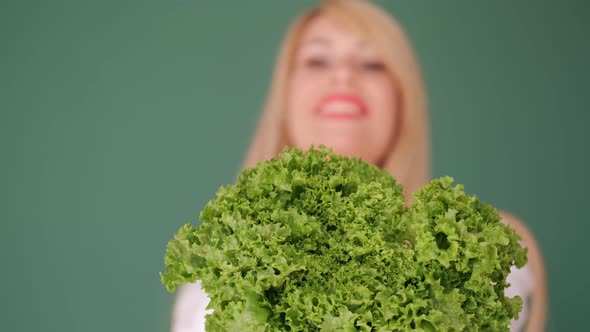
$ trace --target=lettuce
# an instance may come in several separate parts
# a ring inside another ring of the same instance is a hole
[[[206,327],[209,331],[508,331],[509,322],[517,317],[522,305],[521,298],[505,298],[506,278],[512,265],[522,267],[526,262],[526,250],[519,245],[519,238],[513,230],[502,223],[494,208],[465,193],[461,185],[453,186],[453,178],[445,177],[433,180],[414,194],[415,204],[405,208],[401,186],[386,172],[355,158],[351,159],[336,155],[324,147],[312,148],[308,152],[286,147],[277,158],[261,163],[239,175],[237,183],[220,189],[215,199],[206,204],[200,216],[201,226],[184,225],[168,244],[162,281],[171,293],[179,285],[199,280],[211,299],[209,307],[215,311],[207,316]]]

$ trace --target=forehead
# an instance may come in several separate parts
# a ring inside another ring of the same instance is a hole
[[[300,44],[302,47],[308,45],[339,45],[366,48],[367,44],[366,38],[350,24],[348,24],[342,19],[338,20],[332,17],[321,15],[311,20],[305,28],[302,35]]]

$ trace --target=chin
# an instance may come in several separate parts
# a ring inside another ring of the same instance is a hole
[[[358,157],[362,159],[365,157],[362,152],[359,148],[348,146],[350,145],[343,145],[333,144],[331,145],[327,144],[323,144],[333,149],[334,153],[352,158],[353,157]]]
[[[366,146],[357,142],[359,141],[352,142],[349,140],[335,140],[330,141],[326,140],[313,140],[300,142],[294,145],[300,148],[304,151],[308,150],[311,145],[314,145],[317,149],[321,144],[331,149],[336,154],[348,157],[350,158],[357,157],[366,161],[370,163],[374,163],[370,155],[367,154],[368,150]]]
[[[348,146],[332,146],[334,153],[341,155],[346,156],[350,158],[357,157],[363,160],[368,163],[379,166],[381,162],[379,157],[371,153],[370,148],[359,146],[353,146],[348,145]],[[324,144],[329,147],[331,146]]]

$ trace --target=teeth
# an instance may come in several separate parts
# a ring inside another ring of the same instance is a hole
[[[359,114],[360,110],[357,105],[354,104],[349,102],[335,101],[325,105],[322,110],[324,114]]]

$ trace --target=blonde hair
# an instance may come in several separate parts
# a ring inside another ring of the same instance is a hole
[[[430,174],[430,151],[425,93],[418,65],[412,48],[403,30],[396,20],[381,9],[367,1],[361,0],[330,0],[322,2],[317,6],[300,15],[292,24],[287,33],[280,49],[265,106],[257,127],[256,132],[243,164],[244,168],[255,166],[258,162],[273,158],[286,145],[284,116],[286,105],[288,84],[295,54],[302,35],[308,25],[315,17],[326,15],[360,33],[372,43],[380,53],[383,62],[394,80],[397,91],[400,95],[400,113],[395,140],[388,152],[382,165],[378,165],[394,176],[404,187],[406,197],[428,181]]]

